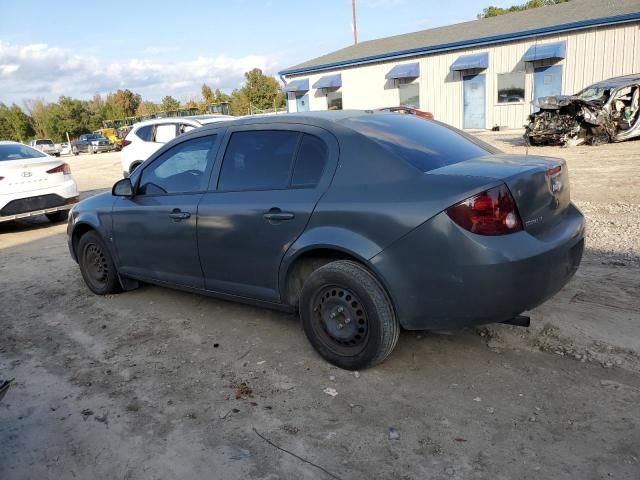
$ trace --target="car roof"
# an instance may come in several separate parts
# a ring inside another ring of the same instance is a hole
[[[24,145],[19,142],[7,140],[0,140],[0,145],[8,145],[13,144]]]
[[[189,117],[164,117],[160,118],[156,118],[147,120],[133,124],[131,128],[137,128],[150,125],[155,125],[169,123],[175,123],[178,121],[187,123],[195,125],[201,125],[200,122]]]
[[[375,112],[371,110],[333,110],[331,111],[315,111],[291,113],[286,113],[275,115],[251,115],[240,117],[230,121],[208,124],[202,127],[204,129],[216,129],[220,127],[235,126],[255,124],[278,124],[289,123],[293,124],[297,123],[327,128],[338,125],[343,120],[364,116],[377,115],[393,115],[393,113],[385,112]]]
[[[600,81],[593,84],[588,87],[609,88],[616,88],[623,87],[629,85],[640,83],[640,73],[623,76],[610,78],[610,79]]]

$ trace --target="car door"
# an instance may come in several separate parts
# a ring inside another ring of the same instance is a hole
[[[197,206],[208,184],[214,161],[218,136],[209,134],[187,139],[162,152],[140,171],[134,175],[135,195],[131,198],[118,197],[114,203],[112,216],[114,237],[121,272],[126,275],[196,288],[203,288],[204,282],[197,249]]]
[[[334,136],[322,129],[303,125],[267,127],[261,125],[229,128],[225,140],[226,148],[218,154],[219,160],[212,181],[218,176],[217,185],[203,196],[198,209],[198,243],[205,280],[205,285],[208,290],[272,302],[279,302],[278,271],[283,255],[304,230],[316,204],[327,187],[337,164],[338,146]]]

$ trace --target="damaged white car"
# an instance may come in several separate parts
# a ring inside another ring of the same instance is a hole
[[[542,97],[535,100],[534,105],[540,110],[530,115],[524,137],[528,145],[564,145],[571,146],[583,143],[594,145],[612,142],[619,142],[640,136],[640,73],[610,79],[596,83],[571,96],[558,96]]]

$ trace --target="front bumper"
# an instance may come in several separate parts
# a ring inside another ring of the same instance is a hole
[[[443,212],[370,260],[372,265],[385,284],[391,296],[401,325],[406,329],[446,330],[481,324],[506,321],[527,310],[533,309],[557,293],[570,279],[577,270],[581,260],[584,247],[584,217],[572,204],[568,209],[561,224],[543,237],[535,237],[525,231],[503,236],[485,237],[472,234],[455,225]]]

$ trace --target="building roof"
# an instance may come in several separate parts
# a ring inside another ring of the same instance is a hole
[[[400,35],[362,42],[333,52],[285,69],[280,74],[289,75],[330,69],[350,65],[368,63],[394,58],[400,58],[441,51],[468,48],[474,46],[586,28],[595,26],[635,21],[640,20],[640,0],[571,0],[569,2],[517,12]]]

